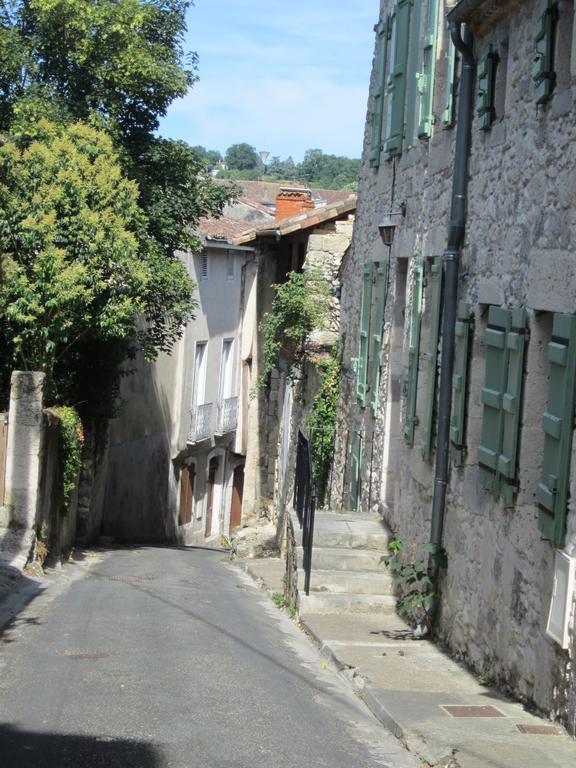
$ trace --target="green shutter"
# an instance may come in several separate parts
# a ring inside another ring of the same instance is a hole
[[[527,334],[527,318],[525,309],[515,309],[510,311],[510,328],[508,332],[506,342],[508,353],[508,363],[507,386],[502,400],[503,422],[502,445],[498,461],[498,471],[501,482],[501,494],[505,505],[511,505],[518,490],[517,469],[518,443],[521,417],[522,397],[524,377],[524,363]]]
[[[556,29],[558,18],[558,5],[551,0],[544,0],[541,5],[539,16],[539,24],[535,40],[535,57],[532,72],[533,79],[535,83],[535,99],[537,104],[545,103],[551,96],[556,80],[556,74],[554,70],[554,53]]]
[[[495,116],[495,80],[498,57],[497,53],[490,48],[489,52],[480,60],[478,71],[478,83],[477,112],[482,130],[489,130],[494,122]]]
[[[435,404],[438,352],[440,329],[443,272],[442,257],[436,257],[431,267],[430,325],[428,350],[426,354],[427,366],[427,384],[426,401],[424,409],[424,414],[422,448],[422,454],[425,461],[430,461],[432,453],[433,427],[433,420]]]
[[[502,442],[503,422],[503,412],[502,403],[507,384],[508,354],[506,339],[510,324],[510,312],[498,307],[491,306],[489,310],[488,325],[485,334],[485,385],[481,392],[481,401],[483,405],[482,436],[478,451],[480,484],[486,489],[496,494],[500,493],[500,478],[498,472],[498,462]]]
[[[390,69],[387,86],[387,110],[385,151],[390,158],[401,154],[404,135],[404,114],[406,83],[406,73],[408,53],[408,46],[412,0],[399,0],[395,7],[391,20],[391,38]]]
[[[372,121],[372,135],[369,159],[371,167],[378,167],[380,163],[380,157],[382,145],[382,131],[384,96],[387,48],[389,23],[388,17],[380,21],[376,27],[377,38],[376,47],[376,68],[373,98]]]
[[[457,59],[455,47],[450,37],[448,44],[446,85],[444,109],[442,115],[442,123],[443,127],[451,127],[454,123],[454,98],[456,66]]]
[[[367,262],[364,266],[362,300],[360,322],[360,332],[359,351],[357,371],[357,398],[358,404],[364,407],[366,402],[369,347],[369,341],[373,272],[373,262]]]
[[[412,446],[414,442],[414,432],[417,421],[416,409],[421,326],[422,305],[424,281],[424,265],[422,259],[415,259],[412,268],[412,285],[410,307],[410,323],[408,339],[408,369],[404,384],[404,436],[408,445]]]
[[[540,506],[539,527],[544,538],[552,541],[555,545],[560,547],[564,545],[567,503],[569,487],[575,400],[576,362],[576,316],[572,315],[558,314],[554,316],[552,338],[548,346],[549,370],[548,401],[542,424],[545,435],[541,479],[537,489],[537,500]]]
[[[427,0],[427,7],[424,34],[424,45],[422,59],[422,70],[418,77],[419,107],[418,138],[423,139],[429,138],[432,132],[433,118],[433,105],[436,59],[436,51],[439,5],[438,0]]]
[[[455,328],[455,352],[453,382],[453,403],[450,434],[452,460],[455,466],[463,466],[466,448],[464,443],[466,420],[466,406],[470,343],[472,331],[472,319],[470,307],[466,302],[459,302],[457,320]]]
[[[376,298],[376,304],[374,325],[374,329],[372,335],[373,351],[372,358],[372,374],[371,393],[370,403],[373,415],[375,418],[378,404],[380,381],[380,355],[384,323],[384,317],[388,286],[388,261],[379,264],[376,274],[376,282],[375,286]]]
[[[362,436],[359,432],[354,432],[352,438],[350,449],[350,456],[351,460],[350,467],[351,472],[350,477],[349,503],[352,511],[359,511],[361,504],[361,486],[362,464],[363,453]]]
[[[414,5],[411,22],[412,34],[412,38],[410,42],[407,76],[406,113],[406,133],[405,135],[407,148],[411,148],[414,144],[415,132],[416,106],[417,88],[417,74],[419,51],[419,39],[420,23],[422,4],[423,0],[414,0]]]

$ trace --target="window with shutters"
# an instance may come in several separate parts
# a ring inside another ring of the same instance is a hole
[[[543,0],[540,6],[538,18],[538,24],[535,39],[535,54],[532,72],[535,100],[537,104],[543,104],[550,99],[556,83],[555,60],[555,43],[558,18],[558,4],[553,0]]]
[[[364,407],[366,404],[366,398],[368,386],[368,371],[370,336],[370,328],[373,278],[373,262],[368,262],[364,265],[363,272],[363,283],[361,307],[360,320],[360,327],[359,350],[356,366],[357,370],[357,401],[360,406]]]
[[[376,416],[378,404],[380,384],[381,360],[380,361],[384,323],[384,319],[387,295],[388,291],[388,278],[389,266],[388,261],[377,263],[374,288],[375,302],[374,321],[372,335],[372,372],[370,392],[370,403],[373,416]]]
[[[432,133],[433,117],[433,103],[436,63],[437,34],[439,11],[439,0],[427,0],[424,27],[422,59],[421,71],[417,74],[418,94],[418,138],[423,139],[430,138]]]
[[[441,312],[442,288],[443,274],[442,257],[436,257],[431,265],[428,297],[429,303],[427,310],[429,321],[429,329],[428,350],[425,355],[426,363],[426,398],[423,408],[422,440],[421,445],[424,461],[430,462],[432,455],[433,434],[434,428],[434,415],[436,396],[436,388]]]
[[[412,14],[411,14],[409,51],[408,55],[407,68],[406,101],[406,119],[405,140],[406,148],[411,148],[416,142],[417,84],[417,79],[420,62],[420,33],[422,8],[424,0],[413,0]]]
[[[376,44],[375,80],[373,94],[373,100],[371,120],[371,144],[369,157],[370,165],[374,167],[379,167],[382,144],[382,136],[385,82],[386,76],[386,65],[389,31],[389,17],[380,20],[375,29],[377,37]]]
[[[393,157],[401,154],[405,131],[404,119],[405,115],[406,77],[411,12],[413,0],[399,0],[396,4],[390,20],[390,43],[389,72],[387,80],[387,86],[386,135],[384,149],[388,157]]]
[[[404,415],[404,436],[407,443],[412,446],[414,442],[414,435],[415,427],[418,422],[416,411],[419,364],[421,325],[424,282],[424,264],[422,258],[415,258],[412,262],[410,300],[409,309],[408,350],[407,368],[403,383]]]
[[[480,481],[482,486],[497,496],[501,497],[506,505],[512,505],[518,489],[517,472],[518,446],[524,374],[524,361],[527,336],[527,313],[523,308],[508,310],[493,306],[489,308],[488,325],[485,334],[486,358],[485,385],[481,393],[483,412],[481,443],[478,452]]]
[[[479,123],[482,130],[489,130],[494,122],[496,116],[495,103],[495,94],[496,72],[499,59],[498,55],[491,45],[489,50],[481,59],[478,68],[478,81],[477,112],[479,119]]]
[[[451,452],[452,461],[455,466],[463,466],[466,453],[465,439],[466,429],[466,410],[471,341],[473,328],[473,318],[469,304],[460,301],[458,308],[455,330],[455,348],[453,382],[453,401],[450,432]]]
[[[576,364],[576,315],[555,314],[553,322],[552,335],[548,348],[549,373],[547,406],[542,421],[542,427],[545,435],[541,476],[537,489],[537,500],[540,508],[539,519],[539,528],[543,537],[559,547],[564,544],[567,504],[568,500],[575,402]]]

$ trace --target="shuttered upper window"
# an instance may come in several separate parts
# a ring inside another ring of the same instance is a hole
[[[389,26],[389,20],[387,16],[377,24],[375,29],[377,36],[376,45],[375,78],[371,119],[371,144],[369,158],[371,167],[378,167],[380,163],[380,157],[382,146],[382,136],[385,82]]]
[[[413,0],[399,0],[391,16],[391,25],[390,36],[391,40],[389,72],[387,82],[386,136],[384,149],[389,158],[401,154],[405,132],[405,114],[406,76],[411,12]]]

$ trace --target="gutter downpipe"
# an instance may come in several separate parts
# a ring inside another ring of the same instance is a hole
[[[468,176],[474,102],[475,64],[473,53],[473,37],[469,27],[458,22],[450,22],[450,30],[453,43],[462,56],[462,65],[457,117],[457,130],[454,163],[451,209],[448,231],[447,247],[443,255],[443,263],[445,268],[441,360],[438,405],[438,416],[435,477],[433,491],[429,570],[433,585],[437,584],[442,557],[442,547],[446,497],[449,474],[449,448],[455,344],[455,327],[457,311],[460,253],[463,245],[465,232]]]

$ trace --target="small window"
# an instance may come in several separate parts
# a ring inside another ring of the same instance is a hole
[[[200,274],[200,280],[204,280],[208,279],[208,255],[201,255]]]
[[[235,278],[235,258],[234,253],[228,252],[227,257],[227,280],[232,282]]]

